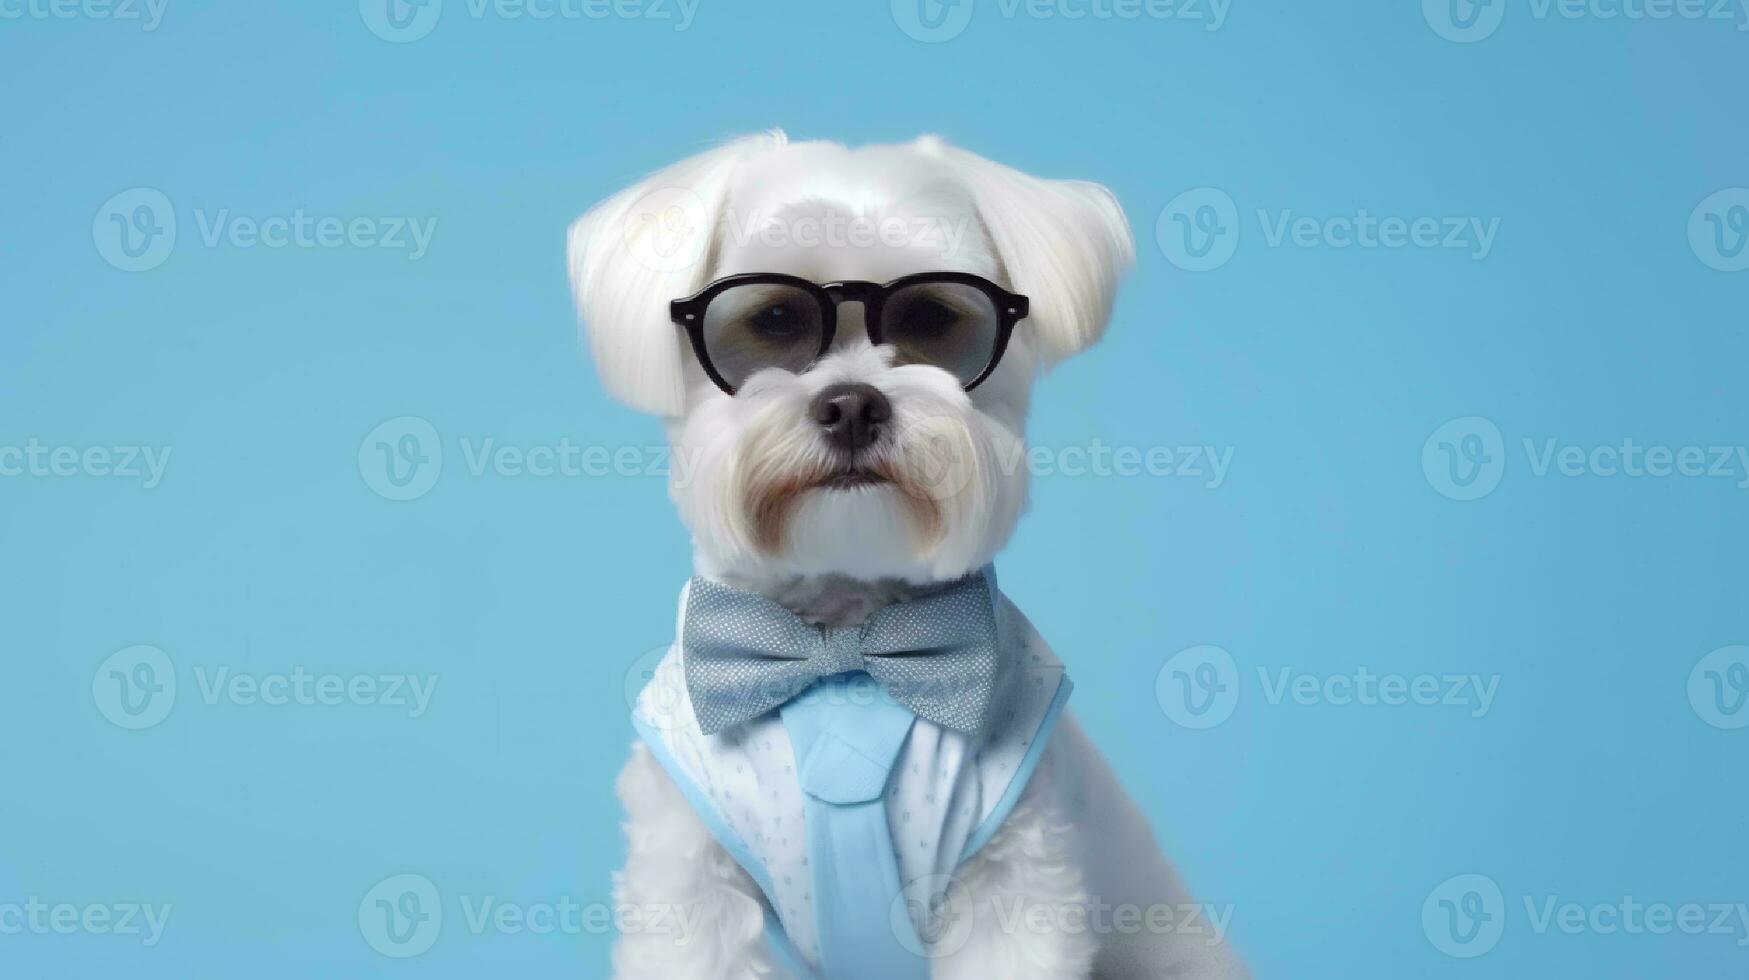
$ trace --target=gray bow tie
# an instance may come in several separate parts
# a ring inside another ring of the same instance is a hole
[[[769,598],[695,577],[690,584],[681,636],[687,688],[701,731],[707,735],[758,717],[793,699],[818,679],[856,670],[866,671],[895,700],[923,719],[967,733],[981,732],[990,714],[998,667],[994,596],[986,575],[978,573],[934,593],[884,607],[859,626],[829,629],[808,623]]]

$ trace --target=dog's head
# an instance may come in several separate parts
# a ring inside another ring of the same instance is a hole
[[[780,132],[742,139],[679,163],[608,199],[580,218],[570,230],[569,265],[574,292],[603,383],[620,400],[666,418],[675,454],[670,486],[705,572],[756,577],[841,574],[859,579],[899,578],[918,584],[955,578],[988,562],[1012,533],[1028,489],[1023,420],[1037,371],[1092,344],[1105,328],[1118,275],[1133,257],[1128,225],[1111,193],[1092,183],[1036,179],[927,137],[902,145],[851,148],[824,142],[790,144]],[[956,273],[903,288],[871,288],[924,273]],[[713,287],[731,275],[778,274]]]

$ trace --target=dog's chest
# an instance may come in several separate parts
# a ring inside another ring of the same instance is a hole
[[[883,801],[900,882],[915,883],[919,894],[907,896],[920,935],[929,933],[928,911],[953,872],[992,835],[1022,790],[1070,686],[1059,662],[1016,609],[1003,600],[1005,684],[1013,685],[988,733],[977,738],[916,719],[890,773]],[[702,735],[693,719],[683,674],[682,654],[677,644],[662,662],[641,697],[634,718],[640,732],[723,845],[758,883],[800,955],[817,962],[818,951],[813,884],[817,873],[868,873],[866,868],[828,869],[811,866],[804,804],[791,737],[777,711],[713,736]],[[867,914],[885,916],[888,909],[873,909]]]

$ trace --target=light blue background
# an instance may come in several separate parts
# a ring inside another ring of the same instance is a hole
[[[1748,935],[1537,934],[1523,902],[1749,903],[1747,731],[1710,724],[1688,696],[1689,673],[1710,650],[1749,642],[1749,493],[1732,478],[1536,475],[1522,444],[1737,446],[1748,440],[1749,274],[1717,271],[1688,240],[1695,207],[1717,190],[1749,186],[1749,36],[1735,22],[1546,16],[1515,0],[1492,35],[1466,44],[1440,37],[1438,5],[1233,2],[1224,22],[1037,18],[980,0],[959,36],[929,44],[904,34],[885,3],[701,2],[694,22],[475,17],[453,0],[427,38],[395,45],[372,34],[354,3],[170,3],[160,24],[37,15],[0,21],[1,446],[171,446],[164,481],[21,474],[0,481],[0,902],[172,903],[161,943],[109,935],[0,934],[0,976],[606,976],[610,936],[470,933],[459,900],[603,902],[623,849],[611,784],[630,737],[624,688],[637,656],[667,639],[689,552],[658,477],[471,477],[460,442],[655,447],[659,426],[606,400],[577,349],[562,262],[567,221],[635,177],[730,135],[781,124],[797,137],[892,141],[930,130],[1025,171],[1106,182],[1130,212],[1140,254],[1105,344],[1041,382],[1031,435],[1043,447],[1206,445],[1232,449],[1227,478],[1046,476],[1000,569],[1003,583],[1072,667],[1079,711],[1203,899],[1231,911],[1233,939],[1263,977],[1714,977],[1744,973]],[[285,673],[436,674],[431,710],[206,703],[195,672]],[[267,216],[435,217],[431,251],[205,246],[195,213]],[[1271,246],[1256,215],[1353,216],[1499,218],[1492,251]],[[1272,703],[1256,672],[1290,667],[1321,680],[1355,673],[1498,676],[1492,708]],[[168,261],[145,273],[118,272],[99,253],[92,222],[110,196],[142,186],[167,195],[180,227]],[[444,929],[422,956],[386,959],[360,933],[359,904],[378,881],[422,874],[443,894]],[[429,421],[446,456],[434,489],[403,503],[373,493],[357,461],[366,432],[400,415]],[[179,696],[162,724],[124,731],[100,711],[92,683],[105,657],[140,643],[174,660]],[[1206,186],[1233,199],[1240,235],[1228,263],[1196,274],[1172,265],[1154,232],[1167,201]],[[1449,500],[1422,469],[1423,442],[1447,421],[1472,415],[1499,427],[1504,478],[1481,500]],[[1206,643],[1228,651],[1238,672],[1231,717],[1206,731],[1175,724],[1155,680],[1175,652]],[[1474,872],[1501,888],[1504,935],[1479,959],[1443,955],[1421,909],[1442,881]]]

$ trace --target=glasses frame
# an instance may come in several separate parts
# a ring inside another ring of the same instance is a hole
[[[727,276],[711,282],[692,296],[670,302],[672,322],[688,331],[693,350],[705,372],[718,387],[732,396],[738,389],[719,374],[710,359],[704,334],[705,313],[710,302],[728,289],[743,285],[761,284],[790,286],[811,294],[819,304],[822,317],[821,345],[810,364],[827,354],[835,336],[838,306],[845,302],[861,302],[870,343],[883,344],[880,325],[882,307],[889,296],[899,289],[930,283],[957,284],[979,290],[991,300],[998,316],[997,331],[990,359],[977,376],[962,386],[968,392],[986,380],[995,370],[1006,350],[1015,325],[1029,314],[1029,299],[975,274],[943,271],[911,274],[883,283],[855,280],[818,283],[800,277],[777,273],[745,273]]]

